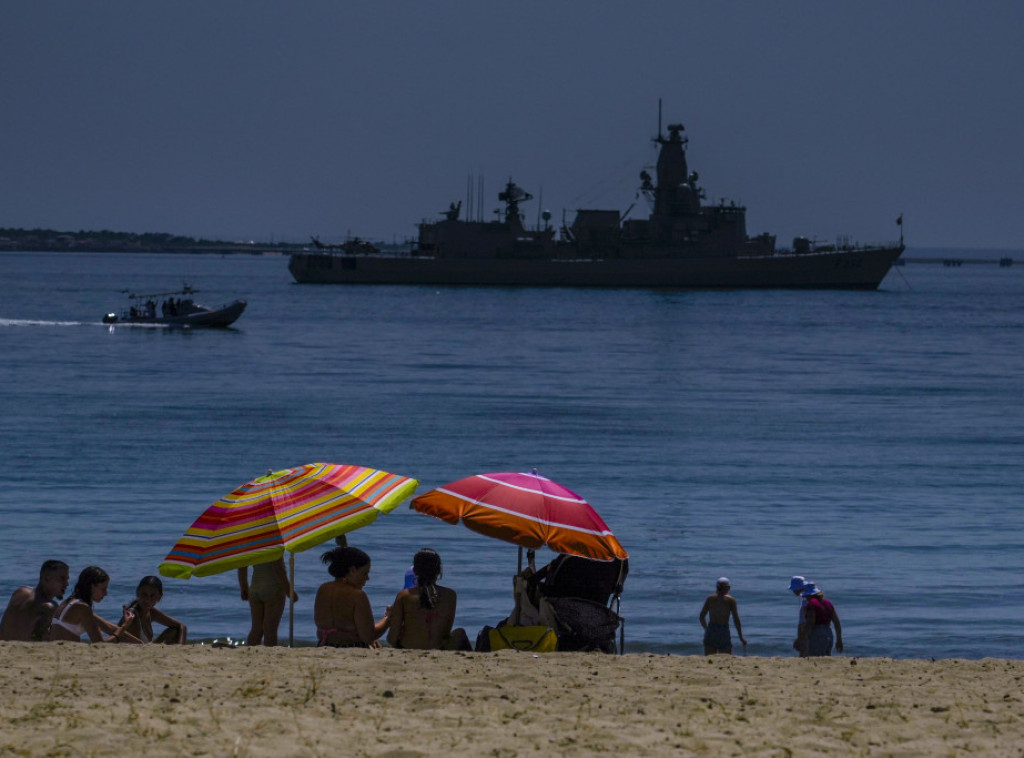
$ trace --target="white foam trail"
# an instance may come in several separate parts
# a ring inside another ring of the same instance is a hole
[[[13,326],[11,327],[26,326],[76,326],[85,325],[85,322],[67,321],[24,320],[16,319],[6,319],[0,318],[0,327]]]
[[[0,328],[5,327],[57,326],[101,326],[108,327],[155,328],[162,329],[170,326],[166,324],[138,323],[127,323],[129,322],[110,324],[99,322],[57,321],[22,319],[8,319],[0,318]]]

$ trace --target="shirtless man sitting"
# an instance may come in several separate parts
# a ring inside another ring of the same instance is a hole
[[[742,633],[740,618],[738,614],[737,601],[729,593],[731,587],[728,578],[722,577],[716,581],[716,593],[707,597],[699,615],[699,620],[705,631],[703,643],[705,654],[710,655],[718,653],[732,654],[732,644],[729,627],[730,615],[734,622],[738,636],[745,648],[747,642]]]
[[[49,630],[52,618],[57,606],[55,599],[62,598],[69,585],[69,566],[60,560],[46,560],[40,569],[39,582],[35,588],[28,586],[19,587],[13,594],[0,622],[0,641],[41,641],[49,639]]]

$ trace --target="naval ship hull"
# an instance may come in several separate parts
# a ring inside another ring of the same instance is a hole
[[[411,285],[709,289],[876,289],[904,248],[895,246],[814,253],[759,255],[744,257],[699,257],[643,259],[506,259],[440,258],[417,256],[352,256],[307,252],[291,255],[289,270],[299,284],[368,284]]]

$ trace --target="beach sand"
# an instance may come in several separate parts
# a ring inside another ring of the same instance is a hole
[[[68,643],[0,643],[0,755],[111,756],[431,756],[642,755],[757,756],[880,755],[893,756],[1024,755],[1024,661],[907,660],[838,658],[824,659],[631,655],[498,653],[474,654],[390,650],[176,647]]]

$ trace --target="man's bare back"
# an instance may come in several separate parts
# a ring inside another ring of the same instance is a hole
[[[730,617],[737,608],[736,600],[730,595],[720,595],[716,593],[708,596],[705,601],[704,607],[708,614],[708,623],[725,625],[729,624]]]
[[[716,584],[716,593],[708,596],[703,604],[699,617],[700,622],[705,631],[704,640],[705,654],[723,653],[732,654],[732,644],[729,632],[730,616],[735,624],[737,634],[745,647],[746,643],[743,633],[736,599],[729,595],[730,585],[727,578],[721,577]]]

